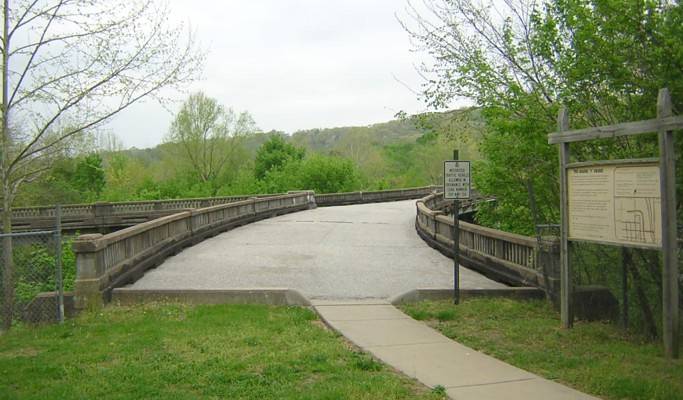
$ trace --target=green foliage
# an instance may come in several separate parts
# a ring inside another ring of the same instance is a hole
[[[330,193],[351,191],[360,189],[360,185],[359,174],[355,166],[350,160],[337,157],[330,157],[319,155],[313,155],[302,162],[298,171],[298,180],[301,187],[321,193]]]
[[[154,148],[121,150],[114,143],[96,155],[60,159],[45,178],[24,186],[16,205],[42,205],[105,201],[125,201],[285,192],[289,190],[311,189],[320,192],[364,190],[379,190],[431,184],[441,182],[442,160],[450,157],[452,149],[459,148],[462,158],[477,158],[482,121],[481,113],[476,108],[439,113],[431,113],[365,127],[347,127],[299,132],[290,137],[278,131],[231,135],[222,143],[213,132],[221,118],[207,119],[210,123],[204,125],[207,141],[195,135],[184,136],[185,144],[178,135],[169,135],[166,142]],[[202,152],[205,145],[218,145],[214,150],[231,156],[219,173],[212,173],[210,180],[202,179],[188,158],[197,151],[187,152],[188,148]],[[190,121],[201,122],[202,109],[217,112],[223,109],[214,101],[204,97],[209,106],[201,107],[186,103],[181,120],[177,120],[176,133]],[[88,186],[99,188],[101,184],[87,185],[88,181],[102,182],[85,172],[104,172],[104,186],[100,192],[82,188]],[[83,172],[75,179],[77,166]],[[90,167],[100,165],[102,169]]]
[[[577,128],[654,117],[658,89],[667,85],[671,89],[675,109],[683,109],[683,50],[682,7],[679,2],[665,3],[657,1],[627,2],[608,0],[573,1],[569,0],[506,2],[501,13],[516,17],[500,19],[486,6],[474,1],[451,2],[431,0],[426,3],[436,21],[424,24],[425,19],[416,14],[416,28],[406,25],[412,36],[424,45],[435,58],[435,66],[427,72],[432,76],[424,95],[433,106],[442,106],[461,96],[471,98],[482,108],[488,130],[480,147],[486,162],[479,164],[473,180],[479,190],[498,198],[499,208],[487,208],[480,216],[482,222],[526,233],[533,231],[533,219],[529,210],[529,194],[523,195],[531,183],[539,208],[539,223],[558,222],[557,151],[547,144],[547,134],[556,130],[556,118],[560,103],[569,107],[572,128]],[[646,157],[655,154],[656,140],[653,135],[571,145],[574,160]]]
[[[24,305],[31,301],[38,293],[56,291],[56,263],[55,252],[49,239],[45,243],[23,244],[16,244],[13,249],[15,269],[15,292],[18,303]],[[76,268],[75,255],[72,249],[72,237],[63,241],[62,246],[62,277],[65,291],[73,290],[76,274]]]
[[[76,189],[77,190],[83,192],[92,192],[95,196],[93,197],[98,197],[104,188],[105,184],[105,173],[103,168],[102,159],[100,155],[96,153],[92,153],[79,160],[76,165],[73,178],[73,183]]]
[[[289,190],[313,190],[319,193],[327,193],[351,191],[360,189],[360,180],[358,171],[351,161],[343,158],[318,155],[312,155],[302,160],[291,160],[279,168],[270,170],[261,182],[262,187],[269,193],[285,192]]]
[[[278,135],[274,135],[258,149],[255,159],[254,172],[257,179],[264,179],[267,173],[280,170],[287,164],[292,161],[297,161],[303,159],[306,151],[302,148],[298,147],[286,142],[282,136]]]

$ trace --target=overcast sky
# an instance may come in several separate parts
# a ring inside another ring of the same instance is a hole
[[[192,85],[191,91],[200,90],[237,111],[250,111],[261,130],[277,129],[290,133],[301,129],[370,124],[390,120],[400,110],[413,113],[427,110],[412,90],[420,90],[421,79],[413,66],[419,64],[421,55],[411,52],[409,37],[396,20],[395,13],[403,14],[404,0],[177,0],[170,0],[175,19],[190,24],[200,43],[208,52],[202,80]],[[118,115],[107,127],[122,139],[126,147],[151,147],[160,143],[174,116],[152,101],[148,101]],[[177,94],[179,100],[188,94]]]

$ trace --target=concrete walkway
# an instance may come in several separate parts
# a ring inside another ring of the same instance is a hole
[[[388,303],[367,301],[362,302],[318,301],[313,305],[325,322],[358,346],[389,365],[433,388],[438,385],[445,387],[449,398],[461,400],[512,400],[516,399],[535,400],[587,400],[596,398],[517,368],[455,342],[420,322],[414,320]]]

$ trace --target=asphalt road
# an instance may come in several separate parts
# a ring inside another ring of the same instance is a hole
[[[132,285],[132,289],[217,289],[277,287],[295,289],[310,299],[343,299],[388,298],[416,288],[450,288],[453,280],[452,261],[428,246],[419,237],[414,229],[415,201],[395,202],[321,208],[285,215],[243,226],[204,241],[170,258]],[[460,267],[461,288],[495,288],[504,286],[468,269]]]

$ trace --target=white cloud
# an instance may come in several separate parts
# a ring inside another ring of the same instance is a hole
[[[192,90],[201,90],[237,111],[248,110],[263,130],[277,129],[291,132],[301,129],[350,125],[362,125],[389,120],[399,110],[410,112],[424,111],[425,107],[410,90],[396,80],[400,80],[413,89],[420,89],[421,79],[413,67],[418,61],[407,36],[393,14],[401,11],[405,3],[401,0],[346,0],[342,1],[314,0],[174,0],[171,4],[175,18],[191,26],[203,46],[209,49],[203,80],[192,85]],[[121,114],[110,125],[110,129],[122,138],[126,146],[148,147],[158,145],[169,126],[173,116],[149,100]],[[177,93],[178,101],[186,95]]]

